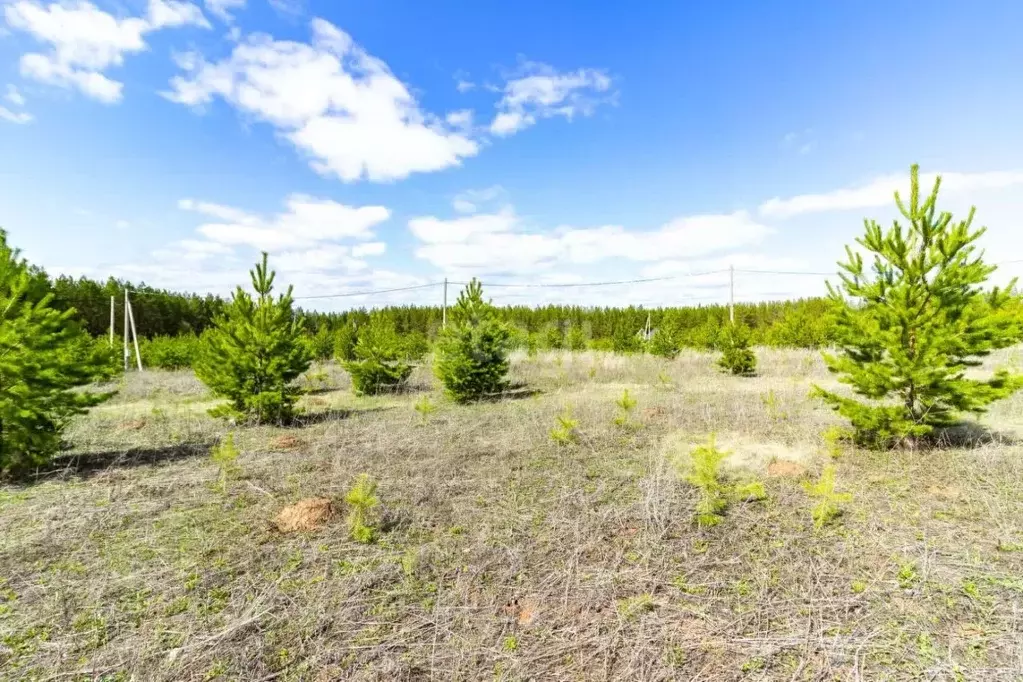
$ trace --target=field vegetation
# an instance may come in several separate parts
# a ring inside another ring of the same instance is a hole
[[[87,318],[60,302],[55,284],[0,244],[0,622],[0,674],[9,679],[153,680],[887,679],[1018,680],[1023,673],[1023,366],[1023,318],[1015,282],[1004,290],[984,288],[991,271],[973,244],[984,232],[935,209],[940,182],[923,195],[912,168],[910,195],[895,198],[906,222],[884,230],[870,220],[823,307],[831,346],[824,351],[758,346],[766,338],[807,339],[806,302],[764,327],[741,319],[719,326],[710,313],[661,311],[654,334],[636,334],[629,311],[611,311],[616,323],[595,336],[578,323],[521,331],[513,311],[492,307],[475,279],[464,289],[441,330],[400,327],[396,309],[324,322],[295,309],[290,289],[276,288],[266,253],[229,302],[217,302],[206,327],[143,343],[168,368],[117,374],[110,344],[90,337]],[[198,311],[209,299],[183,298]]]

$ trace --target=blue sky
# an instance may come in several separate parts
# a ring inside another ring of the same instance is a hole
[[[52,272],[123,277],[173,289],[224,292],[243,278],[262,247],[299,296],[396,287],[481,275],[485,282],[570,283],[615,279],[676,277],[633,287],[490,290],[496,301],[664,304],[725,300],[726,275],[686,276],[733,265],[740,270],[830,271],[867,216],[891,220],[891,190],[905,185],[910,162],[946,176],[945,207],[960,212],[975,202],[993,260],[1023,259],[1019,214],[1023,208],[1023,93],[1021,89],[1023,6],[1014,2],[920,3],[634,3],[602,6],[580,1],[507,3],[259,0],[134,0],[54,3],[47,0],[0,0],[0,223],[26,255]],[[739,273],[736,296],[748,300],[821,292],[824,277]],[[318,301],[320,307],[435,300],[435,290]],[[1023,274],[1019,264],[1009,264],[1003,274]]]

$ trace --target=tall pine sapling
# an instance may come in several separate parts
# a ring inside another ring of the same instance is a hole
[[[98,346],[74,320],[75,309],[59,311],[52,307],[53,295],[44,273],[28,264],[17,251],[8,246],[6,232],[0,229],[0,474],[22,472],[46,463],[59,450],[61,433],[71,417],[106,399],[111,393],[88,392],[75,389],[95,381],[109,378],[114,372],[105,344]]]
[[[456,305],[452,308],[448,327],[441,332],[436,348],[435,372],[450,397],[458,402],[468,402],[499,393],[507,386],[506,376],[509,368],[508,356],[510,333],[508,326],[499,319],[493,306],[483,299],[481,283],[474,278],[460,294]]]
[[[718,343],[721,353],[718,363],[722,370],[738,376],[752,376],[756,369],[756,357],[751,347],[751,333],[748,327],[741,323],[725,325],[718,337]]]
[[[885,232],[876,221],[865,220],[865,235],[856,241],[874,257],[869,275],[865,270],[863,256],[847,247],[847,260],[840,264],[841,286],[828,285],[830,297],[837,305],[836,354],[823,354],[829,369],[866,401],[815,388],[817,394],[852,423],[854,440],[863,445],[881,448],[913,443],[955,423],[963,413],[982,413],[991,402],[1006,397],[1023,386],[1023,377],[1001,369],[986,379],[968,378],[965,373],[993,350],[1009,346],[1023,339],[1020,315],[1007,312],[1019,303],[1012,281],[1006,289],[982,287],[996,267],[985,264],[975,244],[987,228],[972,229],[974,208],[963,221],[954,222],[951,213],[936,211],[940,176],[928,196],[921,198],[917,165],[911,168],[911,187],[908,207],[897,192],[894,200],[909,226],[896,222]]]
[[[353,391],[358,395],[373,394],[396,390],[406,382],[413,369],[404,345],[396,333],[393,321],[378,315],[371,317],[370,323],[362,328],[353,351],[354,359],[343,363],[344,368],[351,374]]]
[[[207,333],[195,368],[196,374],[216,395],[228,398],[230,402],[210,411],[212,415],[251,419],[257,423],[283,423],[291,420],[295,414],[294,404],[302,390],[293,383],[311,365],[311,352],[303,331],[303,319],[292,312],[292,287],[275,299],[272,295],[275,273],[268,270],[266,252],[250,274],[253,287],[257,295],[255,299],[239,286],[211,331]]]

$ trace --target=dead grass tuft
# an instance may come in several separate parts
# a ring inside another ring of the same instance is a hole
[[[515,357],[511,379],[534,393],[477,405],[453,406],[440,397],[427,366],[417,368],[409,394],[354,398],[345,372],[328,363],[324,391],[302,398],[307,417],[299,428],[232,427],[205,414],[215,402],[189,372],[133,372],[114,399],[73,421],[67,434],[75,448],[53,466],[70,471],[0,488],[0,677],[5,679],[272,680],[753,680],[970,679],[1018,682],[1023,667],[1023,445],[1013,438],[984,438],[977,447],[948,447],[925,453],[871,453],[849,446],[832,462],[822,434],[837,422],[833,413],[807,397],[811,383],[832,382],[816,353],[759,349],[759,377],[739,380],[719,374],[709,354],[686,352],[673,361],[592,352]],[[699,495],[666,460],[673,449],[685,454],[712,433],[740,467],[765,480],[766,501],[734,504],[722,524],[702,529],[692,522]],[[362,472],[379,481],[382,501],[376,543],[355,543],[330,500],[341,500]],[[833,463],[837,490],[851,493],[840,522],[814,529],[808,492],[790,476],[763,476],[774,468],[817,470]],[[279,532],[271,521],[292,501],[320,499],[314,532]],[[224,493],[212,486],[219,473],[207,453],[233,430],[240,471]],[[557,446],[548,434],[557,414],[569,403],[583,438],[570,447]],[[1002,431],[1023,415],[1023,394],[996,405],[982,424]],[[634,430],[612,424],[625,389],[637,399]],[[425,421],[412,407],[426,392],[440,408]]]

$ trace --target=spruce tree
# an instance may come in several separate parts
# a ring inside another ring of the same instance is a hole
[[[986,379],[967,377],[967,372],[992,351],[1023,340],[1020,315],[1008,312],[1020,303],[1012,282],[1006,289],[982,287],[996,267],[985,264],[976,243],[987,228],[972,229],[973,207],[965,220],[953,221],[951,213],[936,211],[940,177],[927,197],[921,198],[917,166],[912,166],[909,205],[896,192],[894,200],[908,227],[896,220],[886,232],[874,220],[865,221],[865,235],[856,242],[874,257],[869,275],[865,270],[863,256],[846,246],[847,260],[840,263],[841,287],[829,286],[830,297],[837,303],[836,354],[823,354],[829,369],[866,401],[815,388],[818,395],[852,423],[855,440],[872,448],[912,443],[956,422],[962,413],[982,413],[988,404],[1023,387],[1023,378],[1001,369]]]
[[[266,252],[250,274],[256,300],[239,286],[211,331],[207,334],[195,368],[196,374],[216,395],[227,398],[231,402],[210,411],[214,416],[245,417],[259,423],[285,423],[294,417],[294,404],[301,391],[293,382],[310,367],[312,353],[303,332],[303,319],[292,312],[292,287],[275,299],[272,295],[275,273],[268,270]]]
[[[457,302],[450,312],[448,327],[441,332],[437,343],[435,371],[450,397],[459,402],[477,400],[501,392],[507,385],[506,375],[509,368],[508,354],[510,335],[509,327],[498,318],[494,306],[483,299],[481,283],[474,278],[459,295]]]
[[[74,319],[76,313],[73,307],[59,312],[52,306],[53,294],[44,272],[28,265],[19,252],[8,246],[6,232],[0,229],[0,473],[21,472],[46,463],[59,449],[61,432],[71,417],[106,399],[111,393],[88,392],[74,389],[95,381],[109,378],[115,372],[106,340],[99,347]]]

